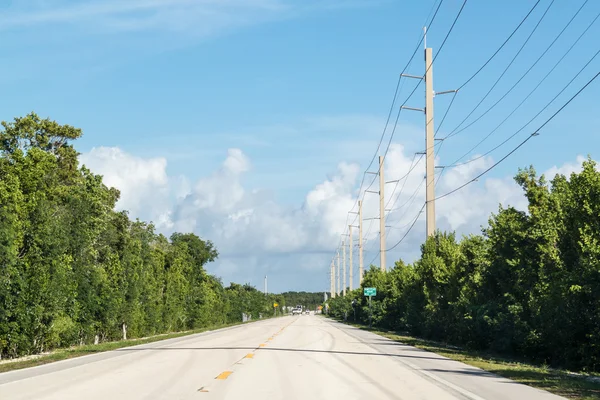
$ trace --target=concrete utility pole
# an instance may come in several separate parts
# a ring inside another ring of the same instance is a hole
[[[425,77],[426,105],[425,109],[426,129],[426,232],[428,237],[434,235],[436,227],[435,214],[435,192],[434,139],[434,98],[433,79],[432,56],[432,48],[425,48],[425,64],[426,70]]]
[[[336,296],[339,296],[340,294],[340,257],[339,250],[338,248],[337,255],[337,287]]]
[[[265,276],[264,281],[264,290],[266,296],[268,294],[267,285],[267,276]]]
[[[335,265],[333,260],[331,261],[330,270],[330,288],[331,298],[335,298]]]
[[[343,265],[343,294],[345,297],[346,293],[347,283],[346,279],[347,275],[346,262],[346,250],[345,243],[346,242],[342,241]]]
[[[359,212],[359,284],[361,284],[363,279],[363,239],[362,228],[363,224],[362,217],[362,201],[358,200]]]
[[[386,260],[385,229],[385,212],[384,189],[385,184],[384,175],[384,157],[379,155],[379,182],[380,188],[379,192],[380,200],[380,261],[380,267],[382,271],[386,271]]]
[[[349,250],[349,290],[352,291],[353,289],[353,240],[352,229],[352,225],[349,225],[349,246],[348,244]]]
[[[433,65],[432,48],[427,48],[426,43],[426,35],[425,37],[425,47],[424,51],[425,59],[425,76],[415,76],[407,74],[401,74],[401,76],[410,78],[425,79],[425,109],[402,106],[402,108],[417,111],[424,112],[425,116],[426,127],[425,131],[426,135],[425,140],[426,148],[425,152],[426,160],[426,231],[427,237],[434,235],[436,230],[435,211],[435,160],[434,147],[435,141],[434,116],[434,96],[452,93],[457,93],[459,89],[443,91],[436,93],[433,88]],[[424,28],[425,34],[426,34],[426,28]]]

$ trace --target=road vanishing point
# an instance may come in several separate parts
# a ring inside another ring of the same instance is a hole
[[[233,327],[111,351],[0,374],[0,400],[186,400],[190,399],[289,400],[340,400],[419,399],[448,400],[452,399],[489,400],[511,399],[548,400],[563,398],[544,391],[523,385],[456,361],[384,338],[371,333],[315,315],[300,315],[259,321]]]

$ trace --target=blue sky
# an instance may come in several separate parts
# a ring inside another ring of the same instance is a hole
[[[384,0],[175,0],[81,1],[57,0],[0,1],[0,119],[6,120],[32,112],[83,128],[85,136],[76,144],[79,151],[86,154],[99,147],[114,147],[139,160],[165,159],[166,181],[185,180],[191,186],[218,170],[232,148],[239,148],[252,166],[240,185],[248,191],[258,189],[284,213],[295,213],[305,204],[307,193],[327,179],[333,180],[339,163],[357,163],[363,170],[373,154],[381,134],[398,74],[412,53],[434,0],[411,2]],[[468,1],[462,14],[434,66],[434,84],[437,91],[456,89],[492,54],[534,4],[534,0],[484,1]],[[501,180],[514,174],[518,168],[533,164],[540,172],[574,162],[577,156],[592,153],[599,146],[598,83],[594,83],[538,136],[487,176]],[[591,1],[526,79],[502,102],[476,124],[445,143],[439,155],[441,164],[458,158],[508,114],[559,59],[600,10],[599,2]],[[512,118],[477,150],[480,154],[501,142],[541,109],[597,51],[600,24],[595,24],[548,79]],[[484,95],[520,47],[552,0],[542,0],[525,24],[496,58],[458,94],[439,135],[452,130]],[[524,50],[473,118],[497,100],[532,65],[584,1],[555,0]],[[423,115],[403,110],[393,143],[404,145],[405,157],[423,149]],[[496,161],[535,128],[599,70],[599,56],[534,124],[490,156]],[[426,40],[436,52],[463,1],[445,0]],[[291,285],[293,258],[270,286],[275,290],[302,285],[309,289],[322,289],[323,283],[300,279]],[[319,276],[326,275],[330,255],[308,245],[300,250],[320,265]],[[243,269],[249,280],[263,274],[260,265],[266,263],[267,252],[257,257],[254,267]],[[452,95],[436,97],[436,122],[440,121]],[[421,50],[407,72],[418,75],[424,71]],[[415,92],[408,105],[422,108],[424,97],[422,86]],[[398,98],[405,99],[416,82],[407,79]],[[241,267],[227,269],[225,259],[217,272],[237,276]],[[149,202],[138,211],[141,217],[151,217]],[[198,224],[193,229],[208,235]]]

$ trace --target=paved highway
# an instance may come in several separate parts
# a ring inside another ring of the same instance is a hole
[[[5,400],[109,400],[208,399],[281,400],[422,399],[446,400],[453,399],[489,400],[506,399],[551,400],[561,397],[504,379],[458,362],[388,340],[379,336],[316,316],[303,315],[262,321],[206,333],[108,352],[17,371],[0,374],[0,399]]]

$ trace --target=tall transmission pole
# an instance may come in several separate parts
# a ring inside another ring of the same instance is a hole
[[[340,294],[340,257],[339,250],[338,248],[337,255],[337,287],[336,296],[339,296]]]
[[[435,214],[435,189],[434,140],[434,100],[432,54],[432,48],[425,48],[425,66],[426,70],[425,77],[426,105],[425,109],[426,129],[426,231],[428,237],[434,235],[436,227]]]
[[[349,255],[349,290],[352,291],[353,289],[353,240],[352,229],[352,225],[349,225],[349,241],[348,245]]]
[[[363,278],[363,242],[362,227],[363,223],[362,212],[362,201],[358,199],[358,212],[350,212],[358,215],[358,219],[359,221],[358,226],[354,225],[349,225],[350,247],[350,290],[353,290],[354,279],[353,274],[353,251],[354,241],[352,233],[352,227],[358,227],[359,231],[358,247],[359,249],[359,286],[361,285]]]
[[[358,200],[359,214],[359,267],[359,286],[362,282],[363,278],[363,237],[362,230],[363,226],[362,215],[362,201]]]
[[[330,267],[330,290],[331,298],[335,298],[335,265],[333,259],[332,259]]]
[[[435,141],[434,116],[434,96],[458,92],[458,90],[449,90],[436,93],[433,88],[433,63],[432,48],[426,48],[426,28],[424,28],[425,34],[425,47],[424,51],[425,59],[425,76],[415,76],[407,74],[402,74],[401,76],[425,80],[425,109],[402,106],[402,108],[417,111],[424,112],[426,125],[425,134],[426,132],[425,140],[426,148],[425,152],[426,160],[426,231],[427,237],[434,235],[436,230],[435,209],[435,158],[434,149]]]
[[[385,185],[384,174],[384,157],[379,155],[379,181],[380,189],[379,187],[380,207],[380,267],[382,271],[386,271],[386,259],[385,230],[385,212],[384,189]]]
[[[267,283],[267,277],[265,274],[264,283],[264,290],[266,296],[268,294]]]
[[[346,293],[347,282],[346,280],[347,276],[346,261],[346,250],[345,241],[342,241],[343,264],[343,294],[345,297]]]

